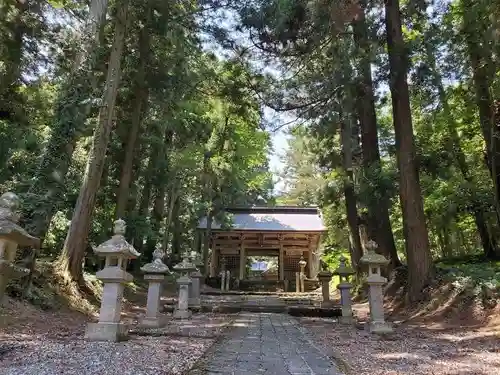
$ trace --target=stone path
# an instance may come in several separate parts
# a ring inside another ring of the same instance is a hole
[[[261,313],[241,313],[233,323],[233,326],[224,338],[218,343],[205,355],[204,374],[215,375],[256,375],[260,374],[279,375],[342,375],[334,363],[317,347],[311,341],[295,319],[285,314]]]

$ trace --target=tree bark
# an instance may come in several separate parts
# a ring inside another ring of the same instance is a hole
[[[498,223],[500,224],[500,158],[498,154],[500,151],[500,129],[497,129],[494,122],[494,111],[492,95],[490,89],[493,80],[494,68],[490,44],[491,40],[488,28],[484,20],[489,16],[481,12],[477,11],[476,3],[470,0],[462,0],[461,3],[463,15],[463,31],[465,36],[469,58],[472,69],[472,76],[475,93],[476,104],[479,111],[479,119],[484,140],[486,145],[485,160],[491,176],[494,187],[494,191],[496,214]]]
[[[342,119],[341,138],[344,170],[346,175],[343,182],[344,188],[345,201],[347,218],[349,230],[349,235],[351,255],[351,261],[353,268],[360,272],[361,269],[360,260],[363,254],[359,232],[358,223],[357,200],[354,188],[353,174],[352,149],[352,144],[351,139],[352,133],[350,113],[344,114],[344,118]]]
[[[137,146],[137,142],[143,118],[148,106],[149,92],[146,80],[146,67],[148,66],[150,53],[151,53],[149,32],[147,27],[144,26],[139,36],[139,52],[140,62],[134,84],[133,97],[135,101],[131,118],[131,125],[128,134],[128,138],[125,147],[125,154],[122,166],[119,185],[117,195],[117,200],[115,214],[115,218],[120,218],[125,217],[129,198],[130,184],[132,179],[134,160],[136,158]],[[148,6],[146,17],[146,25],[150,20],[150,10]]]
[[[58,261],[58,265],[63,272],[68,271],[72,278],[77,281],[82,281],[82,262],[84,255],[96,197],[102,175],[107,148],[112,128],[115,103],[121,75],[121,61],[127,26],[128,2],[120,4],[115,25],[115,31],[103,98],[103,103],[99,113],[99,121],[94,134],[92,148],[89,155],[86,171],[63,249]]]
[[[357,101],[358,115],[361,125],[362,153],[363,166],[366,176],[379,176],[382,172],[382,167],[379,149],[375,103],[371,70],[371,60],[370,56],[371,50],[365,16],[366,0],[361,0],[357,20],[353,23],[354,39],[358,49],[359,57],[358,67],[361,75],[357,86]],[[390,260],[390,270],[401,265],[395,244],[389,214],[389,200],[385,193],[377,186],[368,204],[367,226],[369,237],[378,243],[380,249]]]
[[[403,228],[407,253],[408,269],[408,295],[409,301],[413,302],[423,299],[423,290],[429,283],[433,276],[433,264],[430,250],[428,234],[423,207],[423,203],[418,173],[418,167],[415,156],[415,149],[407,77],[408,64],[406,46],[403,38],[399,0],[385,0],[387,43],[388,47],[390,71],[390,86],[392,102],[397,155],[400,183],[400,199],[403,216]]]
[[[465,154],[461,146],[460,139],[457,130],[457,125],[452,114],[447,97],[445,89],[443,85],[441,76],[438,69],[430,43],[426,42],[426,49],[427,59],[431,69],[433,82],[437,89],[440,102],[442,106],[444,116],[447,120],[447,126],[450,139],[448,152],[452,155],[463,177],[472,187],[477,184],[470,173]],[[490,236],[485,216],[485,212],[480,208],[480,204],[475,196],[473,196],[472,209],[472,213],[480,238],[484,253],[487,258],[493,259],[500,255],[497,252],[497,247],[495,238]]]
[[[70,166],[73,154],[77,141],[83,130],[90,107],[88,100],[96,83],[94,71],[98,53],[98,34],[100,27],[104,21],[109,0],[92,0],[89,20],[82,33],[80,50],[73,64],[73,68],[61,91],[61,95],[58,99],[56,106],[51,136],[30,190],[28,194],[37,196],[23,214],[24,221],[29,232],[38,237],[43,241],[52,219],[61,201],[61,197],[65,191],[65,178]]]

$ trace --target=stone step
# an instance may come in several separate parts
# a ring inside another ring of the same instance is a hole
[[[341,316],[341,307],[339,306],[326,307],[304,306],[265,305],[245,304],[241,304],[237,305],[203,305],[199,307],[189,307],[193,312],[216,313],[232,314],[242,312],[265,313],[286,313],[293,316],[324,317],[337,317]],[[175,308],[175,305],[164,305],[164,312],[173,312]]]

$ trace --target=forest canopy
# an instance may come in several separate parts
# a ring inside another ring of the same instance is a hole
[[[239,1],[152,0],[92,1],[1,0],[0,5],[0,192],[13,191],[23,200],[22,224],[44,244],[35,257],[30,250],[21,255],[32,271],[38,258],[52,259],[58,270],[81,282],[84,260],[91,257],[92,247],[109,237],[113,220],[122,217],[127,223],[127,238],[148,260],[159,242],[174,260],[193,247],[194,230],[200,217],[216,218],[227,206],[288,204],[320,206],[329,231],[323,245],[328,251],[347,252],[356,268],[368,238],[377,241],[379,251],[390,259],[390,270],[407,264],[410,299],[417,300],[434,275],[434,260],[479,252],[487,259],[499,259],[500,189],[499,79],[498,74],[500,3],[486,0],[384,1],[265,0]],[[271,137],[279,128],[287,129],[289,141],[281,177],[285,182],[285,191],[276,194],[270,169]],[[263,114],[269,108],[297,119],[291,124],[276,124]],[[207,242],[202,249],[207,262]]]

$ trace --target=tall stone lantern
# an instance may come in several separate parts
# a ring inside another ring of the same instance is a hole
[[[369,240],[365,247],[367,251],[360,260],[360,263],[368,267],[368,276],[366,282],[369,288],[369,298],[370,314],[369,331],[373,333],[383,334],[392,332],[392,328],[391,325],[385,322],[383,300],[383,286],[387,281],[387,279],[381,275],[381,268],[386,266],[389,264],[389,260],[382,255],[375,252],[378,246],[376,242]]]
[[[14,264],[18,247],[30,246],[38,248],[40,244],[40,240],[30,235],[21,227],[17,224],[20,218],[17,212],[20,205],[20,201],[16,194],[8,192],[0,196],[0,304],[3,299],[6,287],[9,279],[22,277],[28,274],[29,270],[19,267]]]
[[[189,319],[193,313],[188,309],[189,305],[189,286],[192,282],[189,276],[190,273],[196,270],[196,266],[190,262],[189,258],[189,254],[186,252],[183,257],[182,262],[174,266],[173,269],[181,273],[181,276],[177,279],[177,283],[179,286],[178,301],[178,305],[173,314],[174,319]]]
[[[144,265],[141,269],[145,274],[143,278],[149,282],[147,298],[146,313],[145,317],[142,319],[141,324],[144,327],[158,328],[164,326],[166,322],[165,317],[160,312],[160,304],[162,284],[165,279],[166,274],[170,273],[168,266],[164,264],[162,260],[165,255],[161,244],[158,243],[153,254],[153,261]]]
[[[339,283],[336,288],[339,289],[341,300],[341,304],[342,314],[340,318],[339,317],[339,322],[345,324],[351,324],[353,320],[352,305],[351,294],[351,290],[353,285],[350,282],[349,277],[355,274],[355,271],[350,267],[346,265],[347,261],[346,257],[341,257],[339,267],[335,270],[334,274],[339,276]]]
[[[94,251],[97,255],[105,258],[105,263],[104,268],[96,273],[96,277],[103,282],[103,291],[99,319],[98,323],[88,323],[86,331],[85,338],[92,341],[122,341],[128,339],[128,330],[125,324],[120,322],[122,305],[122,300],[125,284],[133,280],[133,276],[126,271],[129,260],[139,257],[141,255],[126,240],[124,236],[126,231],[126,222],[120,219],[114,222],[114,234],[111,239],[98,246]]]
[[[196,266],[196,270],[190,273],[190,277],[192,282],[189,288],[189,306],[195,308],[201,308],[201,287],[203,276],[199,268],[203,266],[204,264],[203,260],[200,255],[196,251],[192,251],[191,254],[192,263]]]

